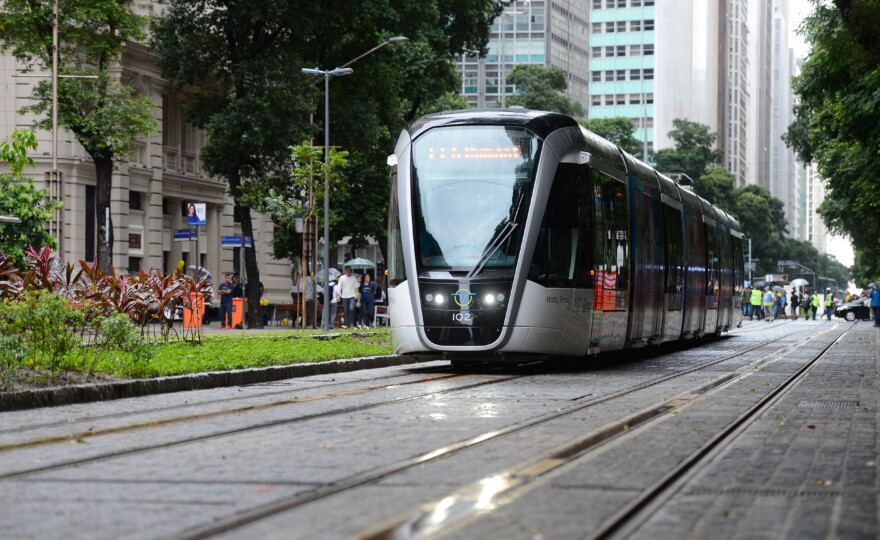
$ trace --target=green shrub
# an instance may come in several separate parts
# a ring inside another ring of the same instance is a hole
[[[71,305],[64,296],[39,290],[24,292],[17,300],[3,301],[0,305],[0,368],[5,385],[23,367],[56,372],[67,368],[68,354],[80,344],[79,337],[71,331],[84,323],[82,313]]]

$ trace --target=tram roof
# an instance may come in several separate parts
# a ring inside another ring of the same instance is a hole
[[[416,138],[427,130],[438,127],[469,125],[502,126],[522,127],[531,131],[543,139],[556,130],[568,127],[578,127],[577,122],[568,116],[556,113],[523,109],[466,109],[468,110],[449,111],[428,115],[416,120],[409,126],[408,130],[412,138]]]

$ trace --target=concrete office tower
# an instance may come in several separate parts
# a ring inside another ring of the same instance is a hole
[[[810,242],[821,254],[826,252],[827,231],[821,216],[817,211],[824,200],[825,194],[825,190],[824,183],[818,173],[817,165],[814,162],[803,167],[806,173],[807,208],[806,209],[806,240]]]
[[[792,76],[796,74],[797,65],[794,60],[793,52],[788,46],[788,0],[774,0],[771,94],[771,122],[769,192],[783,202],[785,214],[789,223],[800,224],[797,216],[798,183],[796,177],[796,157],[794,152],[788,148],[782,138],[793,120],[793,110],[794,100],[791,84]],[[788,231],[791,238],[806,239],[806,232],[796,228]]]
[[[567,73],[568,85],[567,96],[587,108],[587,77],[589,60],[587,50],[588,31],[587,26],[588,0],[514,0],[495,21],[491,29],[488,55],[484,58],[457,55],[453,61],[461,76],[461,92],[472,106],[482,108],[493,108],[506,104],[506,98],[516,93],[516,88],[505,79],[516,64],[532,64],[557,67]]]
[[[750,97],[748,112],[748,128],[747,159],[748,171],[745,184],[758,184],[770,190],[770,160],[772,99],[773,39],[773,3],[766,0],[749,0],[749,55],[750,59],[748,76]]]
[[[591,85],[589,116],[595,118],[624,116],[632,119],[638,138],[646,143],[648,152],[675,146],[669,135],[675,119],[685,119],[707,125],[718,135],[717,145],[724,151],[724,165],[734,174],[738,185],[744,185],[747,175],[748,108],[750,100],[748,85],[748,0],[665,0],[656,3],[652,0],[592,0],[590,16]]]
[[[649,155],[655,148],[655,93],[658,58],[655,54],[656,13],[655,0],[592,0],[590,15],[590,103],[588,111],[588,118],[626,117],[631,119],[635,128],[635,136],[643,142],[643,153],[646,148]]]
[[[721,47],[722,60],[725,67],[721,74],[723,78],[720,85],[723,104],[721,110],[722,116],[718,133],[718,144],[724,151],[724,163],[729,171],[734,175],[736,187],[745,186],[748,173],[748,141],[751,130],[748,112],[750,97],[748,85],[749,63],[748,0],[726,0],[722,5],[723,34],[720,42],[727,43],[727,47]]]

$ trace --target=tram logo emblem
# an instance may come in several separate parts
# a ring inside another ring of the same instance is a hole
[[[470,305],[472,301],[476,294],[472,292],[467,289],[460,289],[453,293],[452,295],[455,302],[459,307],[466,307]]]

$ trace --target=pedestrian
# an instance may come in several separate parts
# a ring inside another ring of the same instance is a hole
[[[765,287],[762,304],[763,312],[767,322],[772,322],[774,319],[774,313],[773,309],[774,305],[774,296],[771,291],[769,287]]]
[[[752,320],[753,316],[758,318],[758,320],[763,320],[763,314],[761,308],[762,295],[759,287],[753,287],[749,300],[750,305],[752,306],[750,314],[749,319]]]
[[[752,312],[752,306],[750,300],[752,289],[750,286],[744,287],[743,296],[743,313],[744,317],[749,317],[751,320]]]
[[[375,301],[376,285],[372,282],[370,273],[366,273],[363,278],[363,281],[359,287],[360,317],[361,321],[360,325],[364,327],[371,327],[373,323]]]
[[[314,316],[315,310],[315,282],[311,275],[306,276],[303,295],[305,300],[305,327],[315,328]]]
[[[804,316],[805,320],[809,320],[810,315],[810,311],[812,303],[812,298],[810,290],[806,289],[802,298],[801,304],[804,312]]]
[[[331,330],[335,328],[339,297],[339,290],[337,281],[335,279],[331,279],[329,283],[330,308],[329,321],[329,327]],[[328,309],[325,305],[323,309]]]
[[[797,320],[799,316],[798,310],[800,303],[800,298],[798,294],[796,289],[793,289],[790,300],[791,310],[791,316],[792,320]]]
[[[221,298],[219,310],[220,329],[232,329],[232,295],[234,288],[231,274],[225,274],[224,282],[218,288],[218,293]]]
[[[831,316],[834,310],[833,294],[830,288],[826,289],[824,305],[825,307],[825,313],[827,320],[831,321]]]
[[[779,306],[779,315],[777,318],[787,319],[786,311],[787,299],[784,290],[777,293],[778,297],[777,299]]]
[[[352,271],[351,267],[346,265],[344,268],[344,275],[338,279],[339,295],[343,308],[343,319],[342,328],[346,327],[353,328],[356,322],[356,308],[358,289],[358,282],[356,277],[352,275]]]
[[[812,293],[811,300],[812,320],[816,320],[818,309],[820,304],[820,300],[818,295],[814,290]]]
[[[871,290],[870,294],[871,302],[871,309],[874,316],[875,323],[874,326],[876,327],[880,327],[880,286],[876,283],[871,283],[870,286]]]

